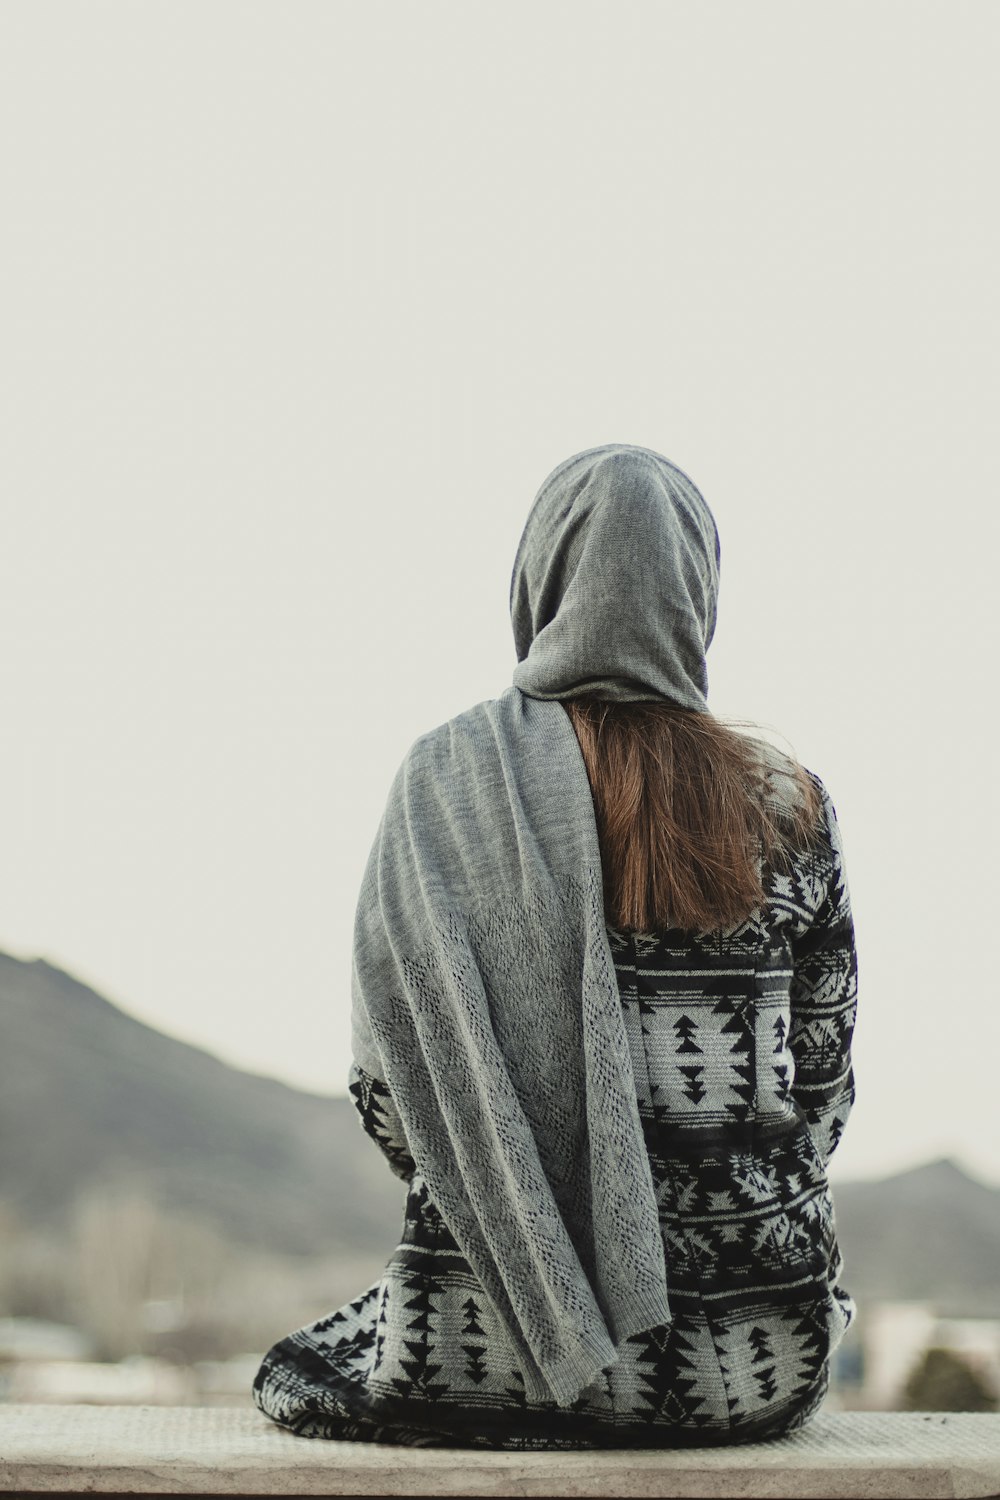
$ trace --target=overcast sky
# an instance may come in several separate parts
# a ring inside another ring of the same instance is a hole
[[[1000,9],[988,0],[735,0],[261,2],[257,0],[20,0],[0,12],[3,493],[0,950],[61,965],[143,1020],[244,1067],[322,1092],[345,1093],[349,1053],[350,942],[359,881],[394,772],[415,736],[508,686],[515,663],[507,597],[513,557],[534,493],[553,466],[580,449],[615,440],[657,448],[695,479],[717,518],[722,550],[719,620],[709,659],[711,709],[763,724],[825,780],[841,820],[858,942],[857,1105],[832,1170],[840,1178],[876,1175],[946,1153],[1000,1185],[1000,999],[996,974],[996,600],[1000,224],[995,187]]]

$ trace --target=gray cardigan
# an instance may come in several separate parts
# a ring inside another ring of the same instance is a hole
[[[416,739],[396,772],[366,866],[355,917],[352,972],[352,1038],[356,1063],[388,1084],[416,1163],[441,1213],[519,1350],[529,1397],[568,1405],[617,1355],[624,1338],[671,1321],[665,1253],[604,915],[601,859],[589,781],[576,735],[560,700],[585,691],[620,700],[665,698],[707,712],[705,654],[715,623],[720,548],[713,519],[693,483],[658,453],[625,445],[608,445],[576,456],[553,471],[537,495],[518,549],[511,585],[511,609],[519,663],[511,686]]]

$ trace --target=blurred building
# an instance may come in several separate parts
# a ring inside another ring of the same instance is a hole
[[[831,1404],[843,1409],[901,1410],[906,1382],[930,1349],[945,1349],[959,1357],[995,1390],[1000,1392],[1000,1318],[945,1317],[938,1314],[932,1301],[881,1301],[859,1305],[858,1319],[835,1353],[832,1367]]]

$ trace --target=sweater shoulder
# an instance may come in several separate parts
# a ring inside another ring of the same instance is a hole
[[[484,747],[493,741],[491,726],[495,721],[499,699],[485,699],[419,734],[410,744],[403,758],[403,764],[414,772],[439,770],[473,754],[482,754]]]

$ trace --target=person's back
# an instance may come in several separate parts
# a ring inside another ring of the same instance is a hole
[[[698,940],[679,932],[637,933],[608,928],[670,1268],[673,1324],[627,1340],[618,1363],[568,1411],[526,1398],[515,1352],[417,1173],[386,1083],[352,1066],[349,1086],[364,1127],[408,1187],[401,1241],[380,1278],[354,1302],[279,1341],[262,1363],[254,1395],[265,1412],[302,1435],[435,1445],[445,1442],[517,1449],[747,1441],[798,1427],[826,1394],[829,1358],[853,1317],[854,1305],[844,1288],[826,1168],[854,1101],[850,1051],[856,996],[856,958],[839,840],[827,825],[811,850],[771,884],[773,903],[767,916]]]
[[[539,655],[538,632],[566,607],[569,579],[588,585],[575,538],[575,569],[562,568],[559,594],[546,603],[526,573],[524,538],[514,573],[535,613],[516,635],[527,695],[560,698],[575,729],[580,755],[575,788],[552,779],[539,806],[547,810],[556,794],[588,799],[605,884],[605,931],[667,1272],[670,1318],[617,1340],[617,1357],[570,1402],[540,1397],[502,1310],[474,1269],[427,1179],[436,1163],[406,1090],[356,1057],[347,1080],[363,1126],[408,1188],[401,1238],[381,1276],[353,1301],[282,1339],[265,1354],[253,1386],[254,1401],[272,1419],[304,1436],[422,1445],[541,1448],[741,1442],[793,1431],[817,1410],[827,1390],[830,1358],[855,1314],[845,1287],[826,1169],[854,1102],[851,1051],[858,971],[850,902],[836,812],[821,778],[759,741],[738,736],[706,712],[697,649],[681,653],[646,690],[636,686],[636,649],[626,687],[594,670],[587,650],[605,651],[597,632],[581,645],[579,630]],[[536,1122],[559,1115],[559,1099],[534,1107],[567,1060],[550,1072],[544,1055],[526,1067],[507,1055],[526,1115]],[[620,484],[637,466],[648,483],[647,450],[614,450]],[[576,678],[565,692],[553,667],[568,640]],[[714,590],[699,618],[705,647],[714,623]],[[459,761],[446,761],[445,783],[459,799]],[[572,510],[543,486],[562,529]],[[593,1274],[595,1241],[583,1237],[576,1248]],[[591,1094],[586,1130],[604,1129]],[[553,575],[551,536],[538,577]],[[608,581],[607,555],[598,555],[596,577]],[[440,728],[454,747],[456,721]]]

